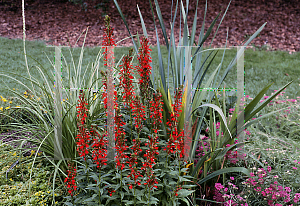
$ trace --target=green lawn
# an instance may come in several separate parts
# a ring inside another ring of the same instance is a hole
[[[270,82],[274,82],[268,93],[269,96],[272,91],[283,86],[291,80],[295,80],[287,89],[285,94],[291,98],[295,98],[300,95],[299,85],[300,83],[300,52],[291,55],[287,52],[277,51],[254,51],[251,49],[247,49],[244,54],[245,66],[245,94],[252,97],[258,95],[258,90],[262,88]],[[1,50],[0,57],[0,73],[14,72],[22,75],[28,77],[24,56],[23,42],[21,39],[15,40],[0,37]],[[41,79],[37,67],[43,68],[47,71],[53,71],[53,67],[47,58],[54,62],[54,48],[48,47],[42,42],[36,42],[26,41],[26,50],[29,70],[32,76]],[[91,64],[95,62],[97,56],[101,47],[89,48],[84,49],[81,73],[83,75],[86,68],[89,65],[88,71],[91,67]],[[236,53],[236,48],[227,50],[226,51],[223,64],[219,76],[219,80]],[[225,79],[226,88],[236,88],[236,67],[233,67]],[[223,54],[223,50],[220,50],[207,73],[209,74],[218,66],[221,61]],[[151,47],[152,51],[151,54],[153,62],[153,67],[154,71],[158,72],[159,66],[158,67],[157,47]],[[26,90],[14,81],[4,77],[0,77],[0,81],[3,80],[11,88],[18,88],[21,92]],[[129,48],[117,48],[115,50],[115,62],[117,63],[121,58],[123,54],[128,54]],[[73,67],[72,59],[68,48],[63,48],[62,51],[68,65]],[[73,54],[74,62],[76,69],[78,66],[78,60],[81,52],[81,48],[75,48],[73,52],[71,48]],[[163,56],[165,73],[167,76],[167,58],[168,54],[165,46],[161,46]],[[0,83],[0,94],[4,97],[10,96],[6,90],[4,92],[5,84]],[[62,74],[63,80],[67,78],[66,68],[64,60],[62,60]],[[202,60],[208,55],[210,51],[204,53]],[[137,59],[135,56],[133,66],[137,65]],[[207,65],[214,53],[210,57],[205,65]],[[193,47],[192,54],[197,50]],[[102,58],[99,65],[103,65]],[[31,57],[37,60],[36,63]],[[171,78],[171,68],[169,72]],[[103,66],[99,68],[103,70]],[[170,85],[171,89],[174,86]],[[170,81],[172,84],[172,77]]]

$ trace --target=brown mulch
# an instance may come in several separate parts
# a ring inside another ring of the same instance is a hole
[[[245,40],[247,35],[251,35],[266,22],[268,22],[259,37],[252,41],[257,47],[268,43],[275,50],[283,50],[291,52],[300,51],[300,0],[266,0],[258,1],[234,0],[231,3],[224,19],[212,44],[212,47],[224,47],[227,33],[227,27],[229,28],[228,39],[228,46],[240,45]],[[76,5],[67,1],[51,0],[25,0],[25,7],[26,33],[26,40],[44,40],[47,45],[68,45],[67,34],[69,37],[72,48],[82,32],[89,26],[87,37],[85,42],[85,46],[93,47],[101,45],[104,25],[103,17],[101,15],[103,9],[92,8],[102,0],[91,1],[93,0],[84,1],[88,4],[87,12],[81,10],[81,4]],[[143,32],[139,16],[136,5],[138,4],[144,19],[151,45],[156,45],[156,38],[151,10],[149,1],[145,0],[122,1],[118,0],[121,9],[127,21],[132,35]],[[16,0],[1,0],[0,5],[0,36],[5,37],[23,39],[22,6],[19,0],[15,6],[6,6],[2,2],[16,2]],[[108,14],[112,19],[111,25],[114,29],[114,35],[115,43],[130,35],[117,10],[113,0],[109,2],[109,9]],[[228,0],[208,0],[208,10],[206,16],[205,33],[216,15],[221,11],[221,14],[213,31],[214,33],[230,1]],[[171,17],[170,13],[172,0],[158,0],[166,28],[167,36],[170,37],[170,21]],[[198,6],[196,41],[198,44],[198,39],[203,19],[205,7],[205,0],[200,0]],[[188,22],[190,34],[195,12],[196,0],[191,0],[189,4]],[[155,8],[154,1],[152,1],[160,44],[165,45]],[[175,24],[176,34],[175,42],[178,44],[179,29],[179,12],[178,10]],[[118,46],[132,46],[131,38],[120,43]],[[213,36],[211,34],[204,46],[209,46]],[[84,36],[83,34],[76,46],[82,46]],[[175,10],[175,3],[173,9],[173,17]],[[186,5],[185,0],[182,4]]]

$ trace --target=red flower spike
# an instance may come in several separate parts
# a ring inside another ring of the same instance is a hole
[[[139,177],[143,177],[143,175],[141,175],[137,168],[138,160],[137,158],[142,151],[143,150],[139,149],[140,147],[140,141],[138,138],[137,140],[133,139],[133,148],[132,146],[133,153],[131,153],[131,157],[130,157],[128,162],[125,162],[129,164],[129,168],[131,169],[131,173],[126,177],[131,177],[131,179],[133,179],[135,183],[135,185],[139,185],[141,184],[138,180]],[[132,183],[131,185],[130,183],[129,189],[132,189],[133,187]]]
[[[106,14],[104,21],[105,21],[105,25],[103,39],[104,37],[103,42],[103,46],[116,46],[116,45],[112,36],[113,36],[113,28],[110,27],[110,17],[107,15]],[[107,66],[108,52],[108,48],[106,47],[102,47],[102,49],[104,48],[105,50],[103,54],[104,56],[104,62],[105,62],[104,66]]]
[[[71,196],[73,196],[75,191],[77,190],[77,186],[75,181],[76,173],[77,172],[75,167],[74,166],[69,164],[68,167],[67,174],[68,172],[68,177],[65,178],[64,182],[66,183],[66,187],[69,189],[68,192]]]
[[[169,126],[168,130],[171,131],[168,133],[170,137],[168,142],[167,149],[168,154],[175,154],[177,151],[182,159],[183,155],[184,156],[184,137],[183,129],[179,135],[177,128],[179,113],[181,110],[180,108],[182,104],[181,101],[182,95],[182,91],[183,87],[181,86],[181,87],[176,89],[175,98],[174,96],[175,102],[173,105],[172,103],[173,111],[170,115],[170,119],[167,123],[168,127]]]
[[[88,111],[85,105],[87,105],[84,95],[81,90],[80,94],[81,93],[79,97],[79,106],[75,107],[78,109],[79,107],[78,115],[76,116],[80,119],[76,120],[82,123],[77,125],[79,126],[78,127],[79,131],[76,138],[77,140],[77,150],[79,153],[80,157],[84,157],[84,161],[86,156],[89,152],[89,145],[91,136],[89,132],[85,127],[85,117],[87,117],[87,111]]]
[[[133,105],[132,114],[135,121],[134,124],[135,124],[135,128],[137,128],[138,135],[143,127],[142,122],[142,120],[146,120],[145,116],[146,116],[145,110],[145,106],[143,106],[139,99],[139,96],[136,96],[133,102]]]
[[[125,132],[123,128],[120,128],[125,125],[121,118],[123,116],[119,115],[120,111],[118,108],[116,114],[115,119],[115,132],[116,130],[115,136],[116,146],[115,144],[116,154],[116,166],[119,170],[123,170],[125,167],[125,163],[122,161],[121,160],[128,157],[125,153],[125,152],[128,148],[128,146],[126,146]]]
[[[151,104],[150,111],[150,117],[153,121],[153,126],[152,126],[154,133],[158,134],[157,133],[157,129],[158,130],[162,122],[162,113],[163,109],[162,107],[163,103],[161,97],[162,99],[162,95],[157,93],[158,94],[153,93],[154,97],[154,101],[150,100],[150,106]]]
[[[104,133],[101,137],[99,134],[95,129],[94,131],[92,126],[91,134],[94,136],[92,148],[93,148],[92,157],[94,161],[97,165],[97,169],[98,167],[100,170],[103,165],[107,165],[107,161],[106,156],[107,158],[107,152],[106,147],[108,143],[108,140],[103,138],[108,134]]]
[[[139,82],[140,93],[143,101],[147,100],[149,91],[149,84],[150,80],[151,68],[150,64],[152,61],[150,55],[150,51],[152,51],[150,48],[148,39],[145,37],[143,37],[141,41],[141,46],[139,49],[139,53],[138,58],[139,62],[139,66],[136,66],[135,69],[138,73],[140,77]]]
[[[141,169],[142,170],[146,171],[147,181],[145,184],[146,185],[152,190],[153,187],[157,187],[153,185],[156,183],[158,183],[153,174],[153,166],[156,164],[155,161],[156,160],[155,155],[157,155],[159,154],[157,145],[158,141],[157,142],[158,137],[157,136],[155,137],[147,136],[149,137],[149,141],[144,145],[148,145],[149,149],[147,151],[146,149],[146,154],[144,154],[145,159],[146,157],[146,162],[143,162],[143,165]]]
[[[123,99],[125,103],[125,107],[133,109],[133,103],[132,105],[133,99],[133,95],[135,94],[133,85],[132,84],[133,80],[132,82],[133,77],[132,74],[133,74],[132,70],[133,70],[131,63],[130,63],[133,57],[131,57],[133,50],[134,49],[130,49],[129,54],[130,55],[127,55],[122,59],[124,64],[120,65],[121,69],[120,80],[120,87],[123,88],[124,92],[123,93]]]

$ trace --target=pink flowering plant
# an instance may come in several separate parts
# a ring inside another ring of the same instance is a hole
[[[215,201],[228,205],[251,205],[255,204],[264,205],[298,205],[299,193],[297,193],[299,186],[295,181],[299,182],[297,163],[300,164],[297,160],[300,156],[294,160],[292,159],[285,159],[285,155],[281,155],[288,151],[289,147],[282,144],[283,141],[278,139],[276,142],[278,149],[266,149],[267,155],[264,155],[264,165],[258,162],[262,167],[257,169],[253,166],[250,179],[239,175],[231,175],[227,174],[220,179],[222,183],[215,183],[215,187],[208,187],[209,189],[205,195],[210,197]],[[239,165],[249,168],[254,156],[257,156],[253,152],[245,154],[243,159],[238,157],[239,155],[237,150],[235,151],[228,151],[223,162],[224,166],[230,167]],[[284,107],[272,114],[275,116],[280,116],[279,110],[283,112],[283,117],[289,119],[288,115],[284,116],[287,108],[291,111],[297,113],[298,109],[297,100],[289,99],[286,103],[288,107]],[[210,147],[210,139],[202,135],[203,145],[200,144],[197,150],[197,156],[201,158]],[[260,145],[266,145],[267,143],[259,139],[253,143],[255,144],[246,146],[248,151],[252,151]],[[254,137],[254,132],[258,135],[265,133],[254,131],[252,126],[248,129],[252,131],[245,130],[247,140]],[[276,98],[276,104],[280,109],[280,104],[285,103],[279,99],[285,92],[281,92]],[[265,110],[274,112],[275,108],[273,103],[269,103]],[[265,153],[259,150],[258,153],[258,159]],[[300,151],[296,146],[297,142],[294,149],[289,152],[293,154],[293,150]],[[216,129],[220,128],[220,122],[217,122]],[[274,162],[275,158],[274,154],[277,157],[278,163]],[[228,113],[232,113],[235,109],[230,109]],[[273,128],[273,133],[280,131],[278,127],[276,132]],[[276,168],[276,172],[272,172],[272,168]],[[220,134],[219,131],[215,131],[217,136]],[[209,128],[207,128],[205,133],[209,133]],[[271,119],[277,120],[281,118],[269,118]],[[200,174],[203,175],[203,170],[200,170]],[[246,94],[246,98],[252,99]],[[289,170],[285,170],[285,168],[293,168]],[[295,103],[292,106],[289,102]],[[295,152],[296,156],[300,152]],[[268,130],[265,126],[264,131]],[[264,99],[268,99],[267,95]],[[257,116],[261,116],[258,112]],[[230,147],[229,143],[226,147]],[[284,146],[284,150],[282,150],[282,146]],[[227,183],[228,187],[224,187]],[[267,153],[272,153],[271,156]],[[289,156],[293,158],[292,154]],[[254,120],[259,118],[253,118]]]

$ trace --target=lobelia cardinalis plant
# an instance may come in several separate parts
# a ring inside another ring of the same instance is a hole
[[[123,63],[120,70],[120,82],[118,86],[123,94],[123,98],[118,98],[117,90],[113,92],[114,96],[112,98],[115,111],[114,123],[115,135],[115,159],[99,162],[99,158],[95,158],[94,153],[103,154],[99,157],[105,158],[105,141],[98,144],[99,140],[95,141],[88,146],[87,135],[80,135],[85,132],[81,127],[89,130],[85,124],[88,120],[84,112],[86,112],[84,94],[80,94],[79,101],[78,122],[79,136],[87,138],[78,139],[78,150],[81,155],[76,162],[78,167],[77,171],[78,191],[77,195],[68,197],[69,201],[65,204],[72,205],[77,204],[120,205],[118,204],[137,205],[145,204],[149,205],[158,204],[160,205],[179,204],[180,201],[189,204],[187,196],[194,192],[189,189],[196,185],[186,183],[191,182],[191,176],[180,174],[187,171],[186,162],[182,162],[175,159],[168,159],[169,154],[175,151],[166,146],[166,141],[160,139],[159,133],[162,122],[162,96],[158,91],[142,96],[133,96],[134,92],[134,88],[131,81],[132,78],[131,73],[132,67],[130,62],[132,58],[132,50],[130,50],[128,55],[123,58]],[[151,73],[145,69],[141,72],[144,67],[149,68],[149,60],[146,55],[149,51],[148,40],[144,37],[141,42],[141,46],[139,58],[140,62],[140,66],[138,71],[140,76],[139,87],[139,92],[151,91],[147,82]],[[108,107],[107,82],[107,73],[102,72],[104,90],[103,97],[104,107],[107,111]],[[173,108],[176,112],[175,117],[181,105],[181,99],[182,87],[178,91]],[[173,131],[169,134],[174,136],[174,143],[177,150],[181,153],[182,143],[177,133]],[[176,117],[170,120],[170,129],[176,124]],[[96,129],[89,132],[90,140],[94,136]],[[108,125],[105,127],[103,137],[107,132]],[[110,29],[109,24],[106,31],[109,34]],[[93,147],[95,151],[91,155],[90,151]],[[95,148],[95,144],[103,146]],[[117,103],[124,100],[124,104]],[[144,99],[145,105],[141,100]],[[151,95],[153,99],[149,98]],[[106,39],[112,39],[112,37]]]

